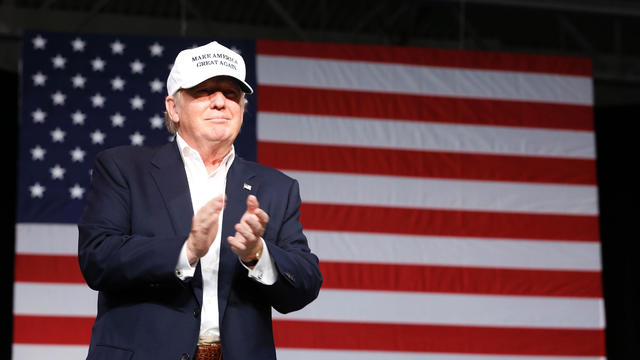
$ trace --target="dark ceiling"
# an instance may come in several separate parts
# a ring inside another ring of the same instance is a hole
[[[635,34],[640,34],[640,0],[564,0],[443,0],[435,1],[407,0],[349,1],[320,0],[310,1],[288,0],[238,0],[228,1],[178,0],[96,0],[92,1],[64,0],[2,0],[0,4],[0,68],[17,72],[22,30],[27,29],[86,32],[253,38],[387,44],[417,46],[587,56],[593,59],[597,105],[640,103],[640,43]]]

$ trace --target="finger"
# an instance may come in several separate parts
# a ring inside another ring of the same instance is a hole
[[[264,226],[256,215],[250,215],[243,219],[245,221],[240,221],[245,223],[250,229],[254,235],[259,237],[264,231]]]
[[[240,239],[238,236],[228,236],[227,240],[233,252],[237,254],[246,250],[247,248],[246,244],[242,241]]]
[[[253,195],[249,195],[247,198],[247,212],[252,213],[259,207],[259,203],[256,196]]]
[[[245,223],[239,223],[235,225],[236,232],[243,237],[245,241],[245,243],[251,242],[255,242],[256,236],[253,232],[251,228]]]
[[[254,216],[255,214],[258,218],[261,224],[266,225],[269,221],[269,215],[263,210],[259,208],[254,211]]]

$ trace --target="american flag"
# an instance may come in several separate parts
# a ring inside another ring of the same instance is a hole
[[[303,310],[285,316],[274,312],[274,328],[279,359],[342,359],[588,360],[605,358],[603,310],[590,60],[581,58],[384,46],[260,41],[220,41],[240,51],[247,62],[250,83],[257,87],[236,148],[242,156],[282,170],[300,181],[303,201],[302,220],[313,251],[319,255],[325,282],[318,299]],[[93,158],[98,150],[121,144],[153,145],[168,141],[169,135],[162,125],[164,85],[169,68],[179,49],[213,40],[27,32],[24,37],[14,309],[13,359],[84,359],[96,306],[96,294],[85,286],[76,263],[77,232],[74,224],[80,213]]]

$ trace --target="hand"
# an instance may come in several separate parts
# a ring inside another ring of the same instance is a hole
[[[239,221],[235,226],[236,231],[235,236],[230,236],[226,239],[230,245],[233,252],[243,261],[247,262],[255,259],[257,253],[262,252],[262,243],[261,238],[264,233],[267,224],[269,220],[269,216],[266,212],[259,208],[259,204],[257,198],[253,195],[249,195],[247,199],[247,209]]]
[[[220,218],[220,214],[224,207],[224,194],[219,196],[209,201],[194,215],[192,223],[192,228],[186,243],[186,250],[189,263],[193,265],[199,259],[206,255],[210,247],[213,243],[216,237],[218,229],[218,222]]]

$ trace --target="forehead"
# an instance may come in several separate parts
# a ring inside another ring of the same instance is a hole
[[[239,92],[243,92],[242,91],[237,81],[230,77],[224,76],[216,76],[218,77],[213,77],[206,80],[191,88],[192,89],[207,87],[210,88],[216,88],[233,89]]]

